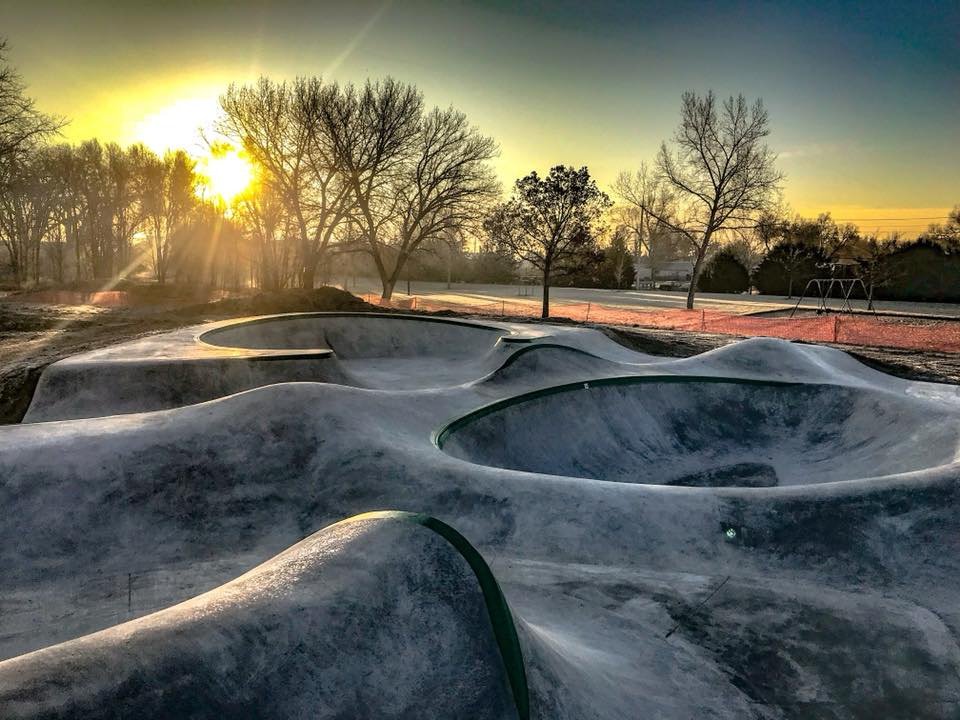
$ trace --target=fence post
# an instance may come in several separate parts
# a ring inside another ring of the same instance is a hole
[[[589,302],[588,301],[585,319],[584,323],[589,321],[589,316],[591,307],[591,303]]]
[[[701,332],[705,332],[706,327],[705,326],[705,310],[701,308]]]
[[[839,316],[835,318],[834,324],[833,341],[835,343],[839,342],[838,341],[840,325],[840,318]]]

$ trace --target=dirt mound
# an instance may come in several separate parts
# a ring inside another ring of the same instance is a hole
[[[190,306],[176,311],[177,315],[189,317],[196,316],[233,316],[275,314],[293,312],[310,312],[325,311],[358,312],[380,310],[348,292],[334,287],[324,287],[311,290],[299,289],[260,293],[249,297],[231,298],[203,304]]]

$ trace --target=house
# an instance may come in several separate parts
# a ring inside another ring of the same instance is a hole
[[[693,259],[685,259],[657,262],[655,268],[651,267],[648,256],[643,256],[634,265],[637,281],[651,280],[662,281],[682,281],[689,282],[693,272]]]

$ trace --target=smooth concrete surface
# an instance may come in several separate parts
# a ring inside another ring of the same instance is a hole
[[[447,431],[442,446],[450,455],[473,462],[526,471],[613,481],[675,485],[764,486],[808,484],[907,472],[952,464],[960,457],[960,414],[922,399],[896,397],[881,391],[832,385],[644,377],[629,377],[567,386],[510,399],[462,418]]]
[[[502,589],[518,634],[532,718],[953,718],[960,714],[960,489],[957,456],[959,388],[887,377],[832,349],[757,338],[679,361],[631,353],[595,331],[573,327],[486,323],[487,330],[433,321],[429,329],[404,330],[413,320],[337,316],[220,323],[82,355],[52,366],[41,380],[27,423],[0,428],[0,659],[0,717],[49,717],[517,717],[476,584],[457,555],[420,531],[375,525],[345,539],[332,523],[372,510],[401,510],[433,516],[459,531],[485,560]],[[228,379],[196,367],[236,358],[274,368],[273,375]],[[309,361],[339,370],[309,378],[268,354],[328,350]],[[285,337],[305,337],[323,327],[324,347],[277,347]],[[301,329],[277,334],[272,322],[297,323]]]
[[[152,717],[177,718],[321,717],[514,718],[517,713],[477,578],[455,548],[433,532],[396,519],[362,518],[321,530],[229,584],[158,613],[0,663],[0,702],[5,718]]]

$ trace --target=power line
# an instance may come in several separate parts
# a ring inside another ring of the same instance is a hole
[[[923,217],[915,216],[913,217],[891,218],[833,218],[837,221],[860,222],[885,221],[908,221],[939,220],[944,220],[948,219],[948,216],[937,216]]]

